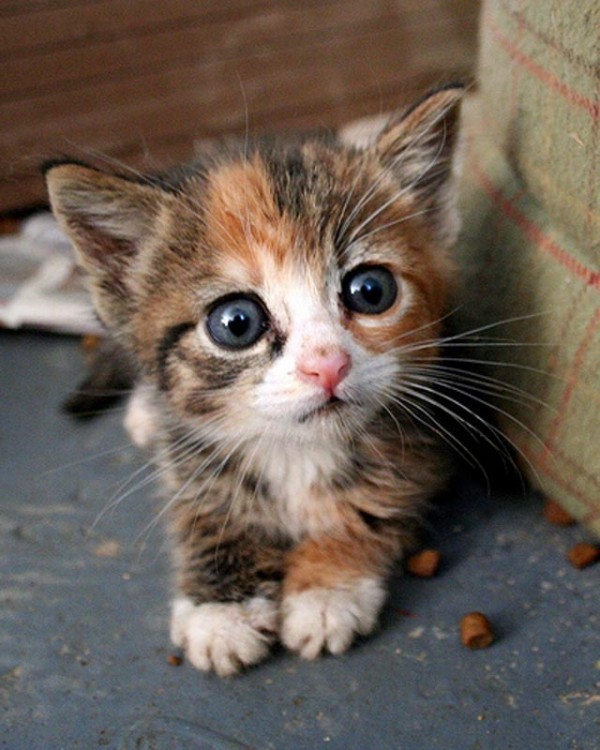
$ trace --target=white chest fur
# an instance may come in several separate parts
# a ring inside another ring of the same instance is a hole
[[[275,506],[279,521],[293,537],[300,538],[306,534],[314,535],[325,532],[335,524],[339,514],[337,510],[337,500],[324,489],[330,479],[344,469],[348,461],[346,453],[338,443],[298,443],[281,441],[259,458],[261,477],[268,485],[270,500]]]

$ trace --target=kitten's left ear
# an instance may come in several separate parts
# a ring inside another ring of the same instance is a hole
[[[94,168],[76,163],[55,163],[44,167],[51,206],[60,225],[73,243],[81,264],[89,272],[91,290],[99,314],[108,327],[119,328],[126,319],[132,302],[130,270],[142,247],[155,230],[161,206],[168,200],[166,193],[148,184],[138,183],[119,176],[104,173]]]
[[[466,88],[460,84],[452,84],[432,91],[396,119],[392,119],[380,134],[375,144],[375,148],[383,164],[393,171],[400,185],[402,192],[415,198],[417,205],[428,211],[426,222],[433,228],[437,238],[449,244],[455,239],[458,232],[458,222],[455,206],[455,189],[451,179],[458,159],[457,148],[459,137],[459,123],[460,107]]]

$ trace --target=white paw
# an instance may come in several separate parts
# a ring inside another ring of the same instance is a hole
[[[171,639],[176,646],[183,647],[190,662],[197,668],[204,671],[214,671],[221,677],[233,675],[242,668],[257,663],[266,657],[277,628],[278,612],[275,603],[263,598],[257,597],[241,603],[206,603],[195,606],[189,599],[178,599],[173,602],[171,625]]]
[[[357,634],[365,635],[372,631],[376,624],[378,615],[385,598],[385,591],[380,581],[364,578],[347,587],[341,588],[314,588],[285,598],[282,607],[283,621],[281,635],[283,643],[290,649],[297,652],[304,658],[314,659],[325,649],[334,654],[339,654],[349,647]]]
[[[142,384],[136,387],[128,402],[123,424],[133,443],[138,447],[143,449],[149,447],[157,432],[157,427],[152,404],[151,390],[149,386]]]

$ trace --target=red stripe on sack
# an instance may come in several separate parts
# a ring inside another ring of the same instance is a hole
[[[590,286],[600,289],[600,272],[592,270],[576,259],[547,235],[524,214],[494,184],[474,158],[473,165],[478,181],[485,191],[500,208],[504,214],[514,222],[537,247],[548,253],[572,273]]]
[[[546,450],[541,459],[541,465],[545,465],[549,459],[552,450],[552,446],[563,423],[568,405],[572,397],[575,386],[576,386],[579,373],[584,363],[586,355],[590,347],[597,328],[600,323],[600,308],[597,308],[594,315],[587,325],[574,359],[572,367],[568,377],[556,418],[550,428],[549,432],[549,436],[546,442]]]
[[[594,524],[600,517],[600,508],[596,508],[588,512],[582,519],[582,523],[588,525]]]
[[[507,12],[515,19],[519,25],[519,31],[523,28],[527,30],[527,32],[567,60],[568,62],[579,66],[587,73],[593,77],[597,77],[597,68],[591,60],[583,56],[576,53],[576,51],[565,46],[558,40],[553,38],[534,26],[532,22],[525,16],[522,9],[511,10],[507,8]],[[520,0],[520,5],[523,6],[525,0]]]
[[[530,72],[575,105],[585,110],[595,119],[600,119],[600,100],[593,100],[573,90],[553,74],[541,67],[516,46],[504,35],[493,21],[489,20],[488,22],[493,35],[498,42],[505,48],[509,55],[517,61]]]
[[[533,466],[548,477],[553,482],[564,489],[570,494],[576,498],[585,506],[587,513],[586,517],[590,515],[594,517],[598,510],[595,500],[584,494],[579,490],[573,486],[573,482],[566,479],[556,472],[549,466],[537,462],[538,456],[533,452],[523,443],[517,440],[511,434],[511,439],[517,444],[519,449]]]
[[[559,457],[562,462],[568,465],[571,469],[582,477],[586,483],[592,485],[600,491],[600,477],[592,474],[583,467],[558,447],[554,446],[552,450],[553,455]],[[600,514],[600,506],[599,504],[598,509]]]

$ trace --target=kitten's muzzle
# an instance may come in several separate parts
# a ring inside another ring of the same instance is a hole
[[[336,396],[332,395],[329,399],[317,407],[311,410],[307,413],[301,416],[298,421],[302,424],[307,422],[314,417],[321,415],[329,415],[339,410],[345,406],[347,402],[341,399]]]

